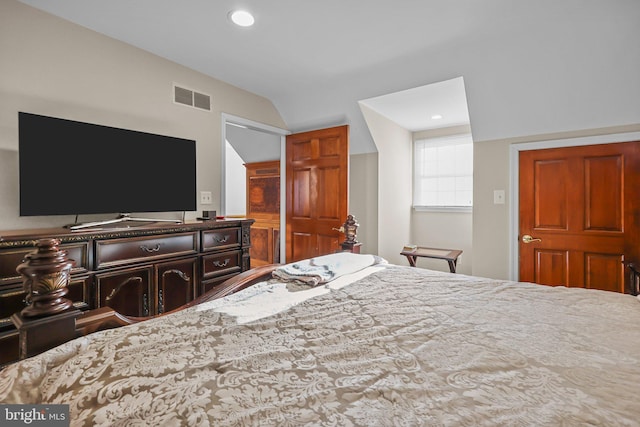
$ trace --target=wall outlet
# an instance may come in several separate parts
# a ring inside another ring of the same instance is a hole
[[[203,205],[208,205],[212,204],[212,193],[209,191],[201,191],[200,194],[200,203]]]
[[[494,190],[494,204],[505,204],[505,190]]]

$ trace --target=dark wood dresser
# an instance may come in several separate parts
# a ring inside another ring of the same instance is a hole
[[[67,296],[78,309],[85,310],[108,306],[120,313],[130,316],[148,316],[170,311],[190,301],[232,277],[250,268],[251,227],[254,219],[237,219],[233,220],[198,222],[168,225],[164,223],[121,228],[72,231],[64,228],[0,231],[0,365],[18,360],[18,333],[10,319],[11,315],[25,308],[25,293],[22,286],[22,278],[15,270],[27,254],[35,250],[36,240],[46,238],[55,238],[61,241],[61,246],[75,262]]]

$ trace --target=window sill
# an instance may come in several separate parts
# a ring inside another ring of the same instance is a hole
[[[474,207],[471,206],[413,206],[413,209],[417,212],[450,212],[471,213]]]

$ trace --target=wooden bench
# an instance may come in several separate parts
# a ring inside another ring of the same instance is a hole
[[[459,256],[462,254],[463,250],[447,249],[433,248],[417,246],[414,250],[405,249],[399,254],[406,256],[411,266],[416,268],[416,262],[418,257],[441,259],[448,261],[449,268],[451,273],[455,273]]]

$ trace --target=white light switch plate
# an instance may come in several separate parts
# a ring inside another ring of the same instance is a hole
[[[494,204],[505,204],[505,191],[503,190],[494,190]]]

